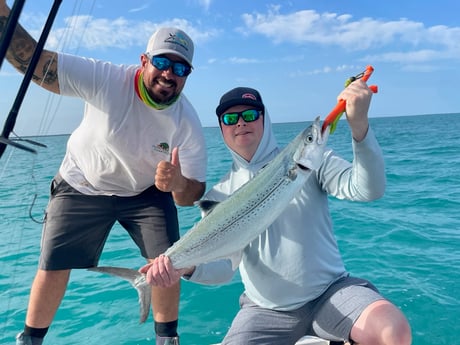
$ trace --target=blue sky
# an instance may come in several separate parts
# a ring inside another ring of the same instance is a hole
[[[157,27],[167,25],[178,26],[187,32],[195,42],[194,72],[189,76],[184,92],[192,102],[205,126],[216,126],[214,111],[221,94],[236,86],[249,86],[259,89],[274,122],[310,121],[319,114],[323,119],[335,105],[337,96],[347,78],[362,71],[369,64],[376,69],[369,83],[378,85],[379,93],[373,97],[370,113],[371,117],[448,113],[460,113],[460,105],[457,84],[460,80],[460,2],[455,0],[422,1],[418,0],[390,1],[338,0],[334,1],[306,0],[289,1],[197,0],[128,1],[110,0],[64,0],[61,6],[46,48],[107,60],[121,64],[137,64],[149,38]],[[20,112],[15,131],[20,135],[36,135],[70,133],[79,123],[83,110],[83,101],[50,94],[31,84]],[[4,121],[10,109],[22,79],[5,61],[0,72],[0,123]],[[20,19],[21,24],[37,39],[53,1],[27,1]]]

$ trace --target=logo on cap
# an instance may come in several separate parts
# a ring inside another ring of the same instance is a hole
[[[249,93],[246,93],[242,95],[242,98],[249,98],[255,100],[253,101],[257,101],[257,99],[253,94]]]
[[[171,43],[179,45],[188,51],[189,49],[188,45],[188,41],[186,38],[179,34],[172,34],[170,33],[168,38],[166,38],[164,42],[169,43]]]

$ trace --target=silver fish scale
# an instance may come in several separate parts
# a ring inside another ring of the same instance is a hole
[[[241,250],[267,228],[284,210],[296,194],[302,187],[312,171],[299,168],[293,159],[294,155],[298,156],[304,154],[312,155],[313,159],[319,159],[323,154],[313,155],[318,150],[324,150],[324,143],[320,140],[305,140],[305,138],[320,134],[319,118],[315,123],[300,134],[273,160],[252,179],[241,187],[227,199],[220,203],[207,215],[170,248],[165,253],[171,260],[176,269],[184,268],[226,257]],[[311,149],[306,150],[307,146],[315,146],[319,147]]]

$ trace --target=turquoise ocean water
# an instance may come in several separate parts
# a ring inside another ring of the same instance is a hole
[[[361,204],[331,199],[330,204],[337,236],[347,268],[355,275],[369,279],[407,315],[413,330],[414,345],[445,345],[460,344],[460,247],[460,114],[383,118],[372,118],[371,122],[385,155],[388,182],[386,194],[382,199],[368,204]],[[41,229],[40,221],[48,198],[48,185],[59,165],[64,152],[67,136],[46,136],[37,139],[49,146],[36,155],[8,148],[0,162],[0,344],[13,344],[15,335],[23,326],[30,285],[36,269]],[[154,344],[151,317],[146,324],[139,325],[139,311],[136,292],[127,282],[108,276],[82,270],[73,272],[67,292],[44,344],[87,344]],[[243,289],[236,276],[233,281],[225,286],[211,287],[184,282],[182,288],[180,331],[183,345],[202,345],[220,342],[238,308],[238,297]],[[100,264],[137,268],[144,263],[131,241],[120,227],[115,227],[104,250]],[[231,158],[222,144],[218,128],[205,128],[210,158],[207,184],[212,185],[229,167]],[[342,120],[337,130],[330,138],[329,145],[344,156],[351,159],[350,136],[346,123]],[[285,144],[310,123],[282,123],[274,126],[280,144]],[[199,212],[194,208],[180,208],[181,232],[187,231],[199,218]]]

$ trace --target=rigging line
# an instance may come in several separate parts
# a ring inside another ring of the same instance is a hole
[[[4,239],[4,247],[6,248],[5,257],[11,257],[12,259],[10,265],[7,260],[1,263],[8,266],[7,270],[0,266],[1,271],[10,271],[9,277],[10,281],[9,283],[11,287],[17,286],[17,284],[22,284],[22,279],[18,282],[17,278],[21,265],[24,265],[24,256],[19,254],[23,253],[26,247],[24,244],[25,235],[27,231],[25,231],[27,218],[23,212],[26,212],[27,203],[25,203],[27,194],[22,191],[20,186],[11,189],[20,197],[20,202],[16,202],[15,205],[19,210],[10,216],[14,219],[14,226],[21,230],[11,232],[11,236]],[[11,289],[7,289],[5,314],[4,321],[4,329],[6,329],[6,325],[11,324],[11,319],[14,315],[12,304],[14,298],[18,297],[19,295]],[[34,177],[31,182],[29,179],[26,183],[21,183],[21,185],[28,185],[33,184],[37,190],[37,183]],[[31,163],[32,174],[33,174],[33,170],[36,165],[36,156],[34,154]],[[9,223],[9,213],[6,216],[7,223]],[[13,156],[13,150],[11,150],[9,158]],[[2,199],[3,202],[6,199]],[[27,237],[30,237],[30,233]]]
[[[39,127],[39,133],[49,133],[52,124],[57,115],[59,109],[62,102],[63,98],[55,94],[49,93],[48,98]],[[74,6],[71,12],[72,22],[66,30],[61,40],[62,44],[58,51],[65,52],[65,46],[71,43],[77,29],[78,13],[80,13],[84,0],[74,1]],[[80,37],[75,47],[73,54],[77,54],[89,25],[90,17],[94,10],[96,0],[93,0],[83,29],[78,32]],[[53,101],[57,98],[56,104],[52,105]],[[48,72],[48,69],[45,73],[45,76]],[[54,105],[54,109],[50,109],[53,107]]]
[[[62,0],[55,0],[51,9],[49,15],[42,32],[27,70],[25,74],[21,85],[14,103],[6,120],[4,126],[0,139],[0,159],[6,148],[7,144],[9,144],[30,152],[36,153],[36,151],[26,146],[15,143],[8,139],[10,134],[14,128],[19,110],[32,77],[39,60],[40,56],[54,20]]]
[[[90,22],[90,18],[94,10],[96,0],[93,0],[91,7],[89,11],[89,14],[87,18],[86,23],[83,30],[81,35],[80,36],[79,42],[76,47],[75,54],[77,54],[83,40],[84,34],[88,28]]]
[[[56,115],[60,105],[62,101],[62,97],[53,93],[48,93],[47,101],[44,108],[40,123],[38,127],[38,134],[45,134],[49,133],[49,130]],[[64,32],[64,33],[59,41],[60,43],[58,47],[56,47],[57,51],[64,51],[66,46],[71,40],[72,35],[75,30],[75,25],[72,23],[70,25],[71,30],[67,29]],[[71,12],[71,16],[73,19],[75,15],[78,1],[75,1],[73,8]],[[49,72],[49,68],[51,68],[51,64],[48,64],[47,70],[45,71],[44,76],[40,85],[41,86]],[[53,104],[57,98],[56,104]],[[50,109],[54,106],[54,110]],[[52,116],[48,115],[52,113]],[[81,7],[81,1],[80,4]],[[73,20],[75,22],[74,18]]]

